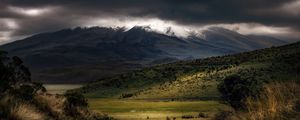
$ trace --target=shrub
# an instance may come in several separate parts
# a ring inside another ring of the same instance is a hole
[[[134,96],[134,94],[132,93],[123,93],[121,96],[121,98],[129,98]]]
[[[233,108],[238,109],[245,109],[245,104],[244,102],[246,98],[250,96],[254,98],[256,98],[259,94],[262,89],[263,82],[258,80],[253,77],[246,78],[242,78],[238,75],[229,75],[231,76],[227,76],[218,86],[218,89],[222,95],[222,99],[229,103]]]
[[[35,90],[35,92],[41,91],[42,92],[46,92],[47,91],[45,87],[44,87],[42,83],[40,83],[34,82],[33,85],[35,86],[33,86]]]
[[[300,112],[300,100],[298,100],[295,104],[295,109],[294,107],[295,111]]]
[[[183,114],[182,119],[189,119],[196,118],[192,115],[184,115]]]
[[[0,120],[2,120],[4,118],[8,118],[8,117],[10,113],[10,104],[8,104],[2,100],[0,100]]]
[[[166,120],[170,120],[172,119],[167,116]]]
[[[198,115],[199,118],[208,118],[208,115],[202,112],[201,111]]]
[[[68,105],[75,106],[87,107],[88,103],[87,105],[87,101],[85,97],[81,94],[77,92],[68,92],[63,95],[66,97],[66,103],[67,101]]]
[[[77,109],[77,107],[87,107],[88,104],[86,98],[81,94],[77,92],[68,92],[64,94],[64,95],[66,99],[64,105],[65,105],[64,108],[65,112],[73,116],[75,116],[79,115]]]
[[[21,100],[29,101],[33,100],[34,93],[35,91],[33,87],[29,85],[24,85],[20,86],[20,87],[16,89],[12,89],[10,92],[11,95],[15,96]]]
[[[234,115],[232,111],[220,111],[222,112],[218,112],[214,117],[213,120],[231,120],[231,117]]]

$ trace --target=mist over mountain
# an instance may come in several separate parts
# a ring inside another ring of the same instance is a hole
[[[25,65],[29,67],[32,72],[32,77],[34,81],[38,81],[46,83],[79,83],[86,82],[113,75],[122,73],[151,65],[166,63],[179,60],[183,60],[237,53],[274,46],[277,46],[289,43],[290,42],[266,36],[243,35],[230,30],[218,27],[212,27],[202,32],[202,37],[192,34],[186,38],[169,35],[148,30],[148,28],[136,26],[128,30],[121,28],[110,28],[100,27],[65,29],[58,31],[38,34],[27,38],[0,46],[0,49],[8,51],[10,55],[16,55],[21,57],[24,61]]]

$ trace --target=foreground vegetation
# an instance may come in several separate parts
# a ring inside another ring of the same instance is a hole
[[[300,86],[293,81],[287,81],[283,82],[277,82],[269,84],[264,86],[263,91],[259,94],[257,98],[255,100],[253,97],[249,97],[245,100],[247,112],[246,116],[253,120],[257,120],[270,119],[274,120],[277,119],[287,119],[285,120],[292,119],[300,119]]]
[[[216,114],[215,117],[216,120],[296,120],[300,119],[300,85],[296,83],[294,82],[296,81],[286,81],[282,82],[275,82],[267,84],[264,85],[261,92],[254,97],[252,96],[248,96],[243,100],[239,103],[243,104],[242,110],[241,108],[229,111],[223,111]]]
[[[62,95],[48,94],[42,84],[32,82],[30,76],[31,75],[29,71],[23,64],[22,60],[16,56],[11,58],[7,57],[7,53],[0,51],[0,119],[3,120],[107,120],[112,119],[106,115],[105,115],[88,110],[88,105],[86,100],[84,96],[78,93],[68,92]]]

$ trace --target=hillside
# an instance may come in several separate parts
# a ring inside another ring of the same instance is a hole
[[[0,46],[0,49],[7,51],[12,55],[18,56],[24,60],[24,64],[29,67],[32,73],[32,80],[45,83],[81,83],[103,78],[130,71],[157,64],[181,60],[187,60],[197,58],[202,58],[237,53],[286,44],[289,42],[266,36],[258,36],[242,35],[236,32],[221,28],[210,28],[204,31],[202,37],[192,34],[186,38],[166,35],[152,31],[145,27],[134,27],[128,30],[121,28],[105,28],[101,27],[83,28],[79,28],[66,29],[58,31],[38,34],[24,39]]]
[[[300,66],[299,59],[300,61],[300,42],[279,47],[274,47],[231,55],[227,55],[219,57],[211,57],[203,59],[199,59],[186,61],[182,61],[145,68],[141,70],[108,78],[100,79],[97,81],[87,85],[77,90],[84,93],[89,97],[119,98],[142,99],[215,99],[219,99],[219,94],[216,88],[217,84],[224,78],[232,74],[238,74],[244,77],[252,77],[255,79],[266,82],[278,80],[294,80],[299,82]]]

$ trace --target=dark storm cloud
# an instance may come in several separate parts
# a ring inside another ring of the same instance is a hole
[[[14,33],[18,35],[27,34],[52,30],[79,25],[87,19],[95,17],[100,17],[104,18],[109,17],[115,17],[115,18],[127,16],[132,17],[155,17],[160,19],[173,21],[180,24],[189,25],[221,24],[226,23],[259,23],[265,25],[271,26],[288,27],[296,29],[300,29],[300,14],[289,14],[289,11],[282,8],[285,4],[291,4],[297,0],[105,0],[107,1],[101,0],[2,0],[0,3],[0,18],[9,18],[14,19],[19,23],[19,27]],[[55,7],[51,12],[36,16],[33,17],[14,12],[8,9],[10,6],[23,8],[25,9]]]
[[[146,15],[151,15],[156,16],[160,18],[178,21],[185,24],[207,22],[211,23],[220,22],[261,22],[267,24],[284,24],[286,19],[288,23],[299,20],[299,16],[292,17],[287,15],[283,13],[281,14],[275,11],[271,12],[269,10],[275,9],[282,6],[284,4],[291,2],[295,0],[225,0],[159,0],[111,0],[107,1],[99,0],[7,0],[5,3],[16,6],[26,7],[61,6],[67,8],[65,9],[74,14],[92,15],[97,14],[104,12],[110,14],[118,15],[118,14],[142,17]],[[264,10],[269,11],[264,13]]]

